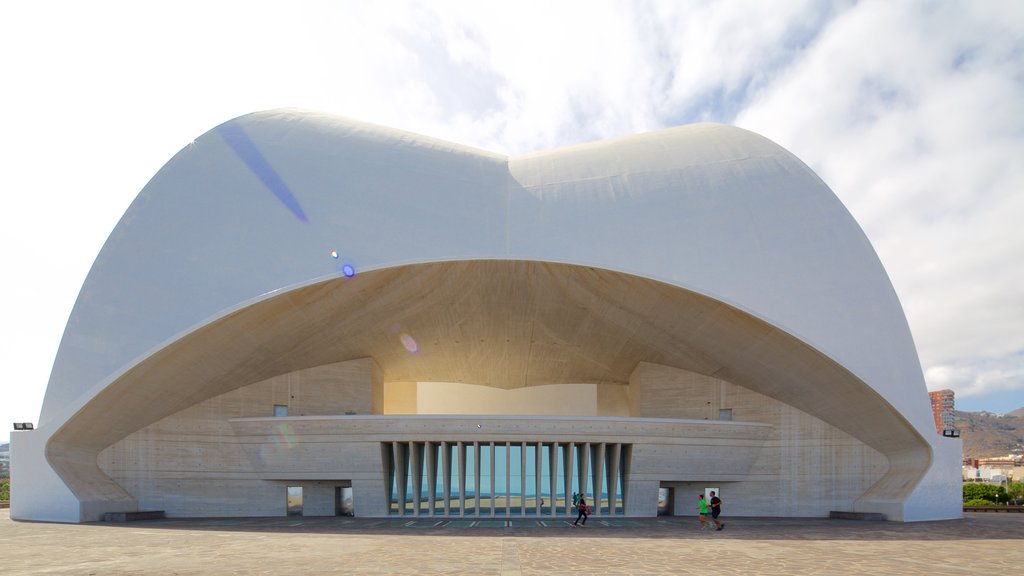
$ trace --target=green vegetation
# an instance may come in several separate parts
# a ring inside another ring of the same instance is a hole
[[[964,505],[972,506],[1005,504],[1009,503],[1010,498],[1007,493],[1007,490],[1003,487],[990,484],[980,483],[965,483],[963,486],[963,495]]]
[[[10,497],[10,477],[4,477],[0,479],[0,501],[9,501]]]
[[[1024,505],[1024,482],[1011,482],[1007,488],[1006,491],[1010,499],[1011,503],[1018,505]]]

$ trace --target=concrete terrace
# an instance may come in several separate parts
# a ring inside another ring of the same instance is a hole
[[[1015,573],[1024,565],[1024,514],[967,513],[963,520],[911,523],[898,523],[816,519],[725,518],[728,526],[722,532],[701,531],[693,518],[589,520],[586,529],[574,528],[562,521],[321,518],[288,517],[253,519],[172,519],[119,523],[55,524],[10,521],[9,510],[0,510],[0,572],[21,575],[113,575],[273,574],[277,575],[350,574],[544,575],[551,574],[911,574],[946,575]]]

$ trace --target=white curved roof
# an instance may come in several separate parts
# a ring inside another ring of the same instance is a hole
[[[590,267],[650,279],[726,304],[792,337],[831,360],[863,384],[866,402],[876,402],[895,432],[905,435],[901,451],[918,445],[920,454],[896,491],[904,497],[928,466],[931,416],[914,344],[895,292],[865,235],[836,197],[814,173],[787,151],[754,133],[723,125],[693,125],[595,143],[508,157],[333,116],[280,109],[243,116],[206,133],[175,156],[142,191],[109,238],[87,278],[64,335],[47,390],[40,425],[60,429],[112,383],[172,343],[235,312],[279,294],[340,276],[346,264],[358,275],[424,263],[480,261],[534,261]],[[800,407],[851,432],[850,406]],[[881,436],[865,440],[878,448]]]

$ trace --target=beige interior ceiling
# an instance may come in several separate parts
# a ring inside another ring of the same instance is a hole
[[[626,274],[583,266],[537,262],[484,260],[419,264],[360,273],[352,278],[339,277],[275,295],[209,323],[152,354],[110,384],[54,434],[46,452],[51,463],[80,499],[113,498],[120,489],[96,467],[96,454],[128,434],[198,402],[277,375],[324,364],[366,357],[374,357],[384,381],[464,382],[508,389],[558,383],[626,384],[640,361],[662,364],[720,378],[767,395],[819,417],[886,454],[919,452],[923,440],[883,398],[845,369],[797,339],[748,314],[713,299],[674,286]],[[908,477],[929,464],[916,457],[901,463]],[[403,334],[415,340],[415,354],[401,338]]]

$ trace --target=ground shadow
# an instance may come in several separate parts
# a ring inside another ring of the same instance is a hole
[[[590,518],[585,528],[575,527],[566,519],[526,519],[452,518],[385,518],[297,517],[175,519],[147,520],[119,523],[91,523],[114,530],[138,528],[196,531],[314,534],[335,534],[474,537],[573,538],[637,538],[706,539],[795,540],[830,541],[915,540],[924,541],[963,540],[1024,539],[1024,514],[996,513],[967,513],[963,519],[942,521],[904,523],[877,521],[781,518],[725,518],[726,526],[723,531],[701,530],[696,519],[675,517],[651,518]]]

